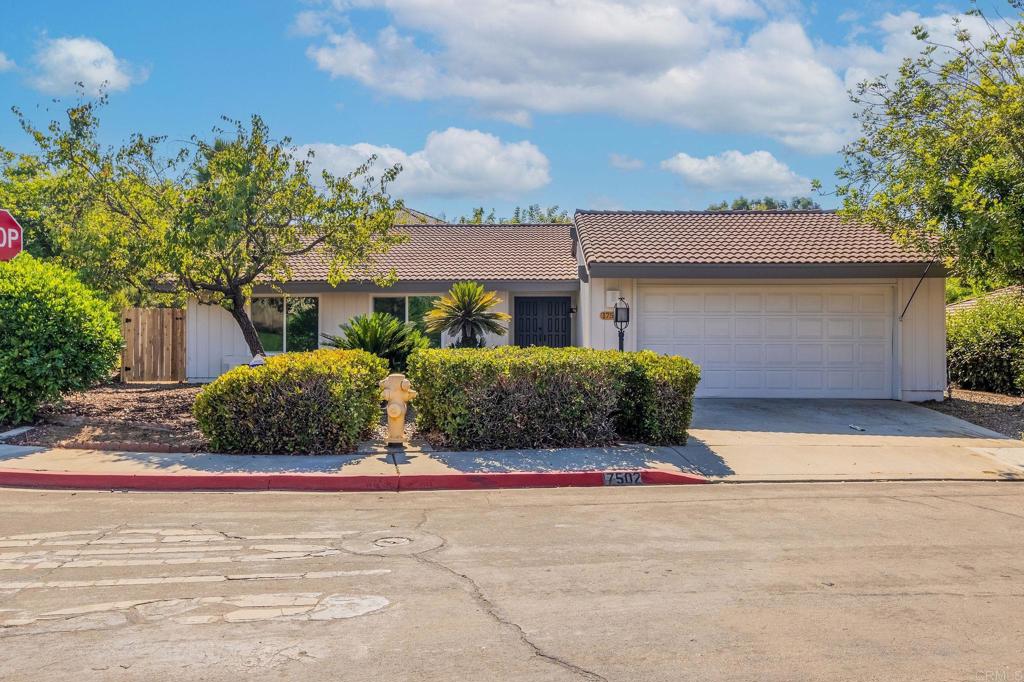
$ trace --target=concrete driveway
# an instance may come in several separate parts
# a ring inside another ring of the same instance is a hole
[[[892,401],[850,400],[715,399],[697,399],[690,443],[677,449],[698,472],[716,479],[736,481],[925,479],[1024,479],[1024,443],[967,422],[917,405]]]

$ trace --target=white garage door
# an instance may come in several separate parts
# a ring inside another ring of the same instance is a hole
[[[892,287],[885,285],[678,286],[641,286],[639,290],[638,341],[641,348],[689,357],[703,368],[697,395],[728,397],[795,397],[892,398]]]

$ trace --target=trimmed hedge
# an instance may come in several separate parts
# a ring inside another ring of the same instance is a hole
[[[951,313],[947,316],[947,355],[948,375],[951,383],[962,388],[1017,395],[1024,394],[1024,299],[1009,296],[978,301],[976,306]]]
[[[301,353],[290,353],[272,356],[261,367],[240,366],[222,375],[200,392],[192,409],[200,429],[214,451],[263,454],[323,454],[353,451],[360,439],[376,425],[380,417],[379,381],[387,375],[387,363],[380,358],[360,350],[326,350]]]
[[[626,353],[578,348],[521,348],[508,346],[491,349],[431,349],[418,351],[409,358],[409,377],[419,394],[415,402],[418,429],[444,446],[459,449],[497,449],[604,445],[619,440],[634,440],[652,444],[685,443],[692,410],[692,397],[699,378],[699,368],[686,358],[658,355],[649,351]]]
[[[121,334],[117,318],[100,295],[83,285],[72,272],[62,267],[22,254],[8,262],[0,263],[0,418],[0,424],[25,422],[32,419],[42,403],[59,399],[62,394],[86,389],[98,382],[110,378],[117,365],[122,344]]]

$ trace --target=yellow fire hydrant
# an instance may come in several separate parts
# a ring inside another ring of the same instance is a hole
[[[407,403],[417,396],[417,392],[411,388],[411,383],[403,374],[394,373],[378,383],[381,389],[381,399],[387,402],[388,430],[387,445],[404,445],[405,438],[404,429],[407,410]]]

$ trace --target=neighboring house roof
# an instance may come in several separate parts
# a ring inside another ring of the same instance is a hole
[[[440,219],[418,210],[407,207],[405,207],[396,213],[395,224],[415,224],[420,223],[439,224],[444,222]]]
[[[953,312],[968,309],[975,307],[980,301],[985,300],[1003,298],[1009,296],[1024,297],[1024,286],[1018,285],[1013,285],[988,292],[980,296],[974,298],[966,299],[946,305],[946,312]]]
[[[578,277],[578,265],[573,253],[570,224],[447,224],[425,223],[395,226],[409,235],[409,241],[393,247],[385,254],[377,258],[371,271],[385,273],[392,268],[401,282],[448,282],[460,280],[497,281],[575,281]],[[328,274],[328,261],[321,253],[316,251],[291,259],[292,282],[325,282]]]
[[[748,264],[769,265],[926,263],[931,259],[925,254],[902,248],[885,235],[866,225],[842,221],[835,212],[823,210],[779,210],[775,211],[576,211],[575,222],[585,262],[589,264],[680,264],[699,265]]]

